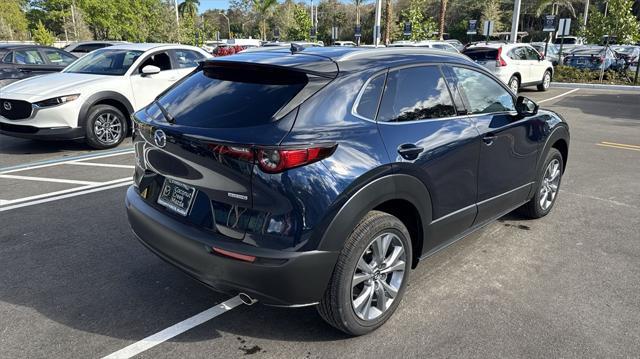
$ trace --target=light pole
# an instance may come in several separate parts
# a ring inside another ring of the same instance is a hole
[[[373,38],[374,46],[378,47],[380,40],[381,17],[381,4],[382,0],[377,0],[376,2],[375,23],[373,34],[374,40]]]
[[[584,24],[585,28],[587,26],[587,22],[589,10],[589,5],[590,1],[588,0],[585,1],[584,16]]]
[[[521,0],[515,0],[514,4],[514,8],[512,22],[511,35],[511,39],[510,39],[512,43],[516,43],[517,41],[517,37],[519,24],[519,20],[521,7]]]

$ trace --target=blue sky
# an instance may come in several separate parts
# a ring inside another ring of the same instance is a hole
[[[203,12],[210,9],[227,9],[229,5],[229,0],[200,0],[200,6],[199,8],[200,12]]]

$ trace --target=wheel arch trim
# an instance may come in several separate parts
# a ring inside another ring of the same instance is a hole
[[[413,176],[405,174],[391,174],[372,181],[354,193],[338,211],[325,230],[318,247],[318,250],[338,251],[342,250],[347,237],[364,215],[378,206],[390,200],[404,200],[410,203],[418,210],[421,221],[423,235],[427,232],[427,228],[432,220],[432,212],[431,197],[427,188],[420,180]],[[420,253],[414,253],[415,256],[420,256]],[[417,240],[424,241],[424,237]]]
[[[120,93],[113,91],[102,91],[94,94],[90,96],[85,100],[80,109],[78,117],[78,127],[84,127],[88,119],[87,117],[91,108],[96,104],[102,101],[109,100],[118,102],[123,105],[126,109],[128,113],[123,114],[127,117],[127,121],[130,122],[130,116],[133,114],[134,110],[133,106],[129,100],[125,96]]]

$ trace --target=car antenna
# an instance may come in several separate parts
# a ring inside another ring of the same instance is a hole
[[[290,49],[291,53],[294,54],[298,52],[303,51],[305,47],[304,46],[300,44],[292,43]]]

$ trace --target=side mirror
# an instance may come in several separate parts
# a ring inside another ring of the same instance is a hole
[[[153,65],[148,65],[143,68],[142,69],[142,76],[148,76],[156,74],[157,74],[162,70],[158,67]]]
[[[518,96],[516,103],[516,110],[521,117],[527,117],[535,115],[538,113],[539,107],[534,101],[528,98],[523,96]]]

